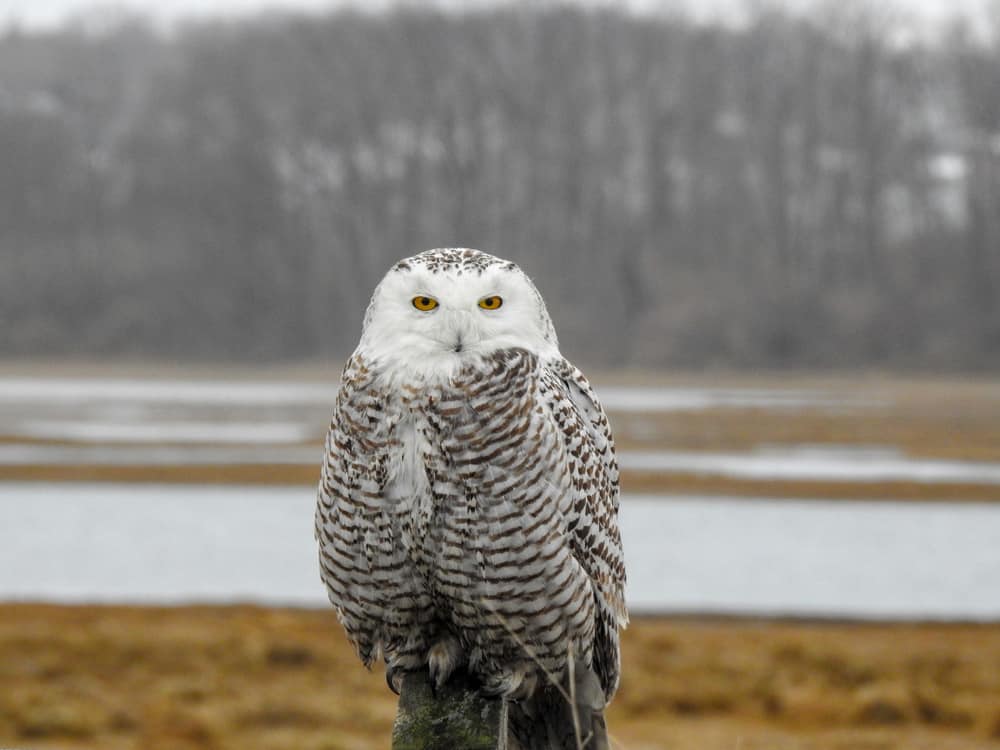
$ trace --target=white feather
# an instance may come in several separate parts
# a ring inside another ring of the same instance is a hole
[[[552,324],[540,295],[526,275],[513,264],[499,263],[479,271],[444,267],[433,269],[417,264],[390,270],[375,290],[365,320],[365,325],[357,351],[392,385],[419,379],[438,381],[446,380],[471,361],[501,349],[523,348],[543,358],[559,356],[557,341]],[[418,310],[412,302],[418,296],[434,297],[439,307],[429,312]],[[482,298],[497,295],[504,301],[498,310],[484,310],[477,305]]]

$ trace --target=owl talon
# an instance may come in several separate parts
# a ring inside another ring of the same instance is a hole
[[[437,698],[437,692],[445,684],[448,675],[444,674],[443,670],[439,667],[435,661],[430,661],[429,664],[430,684],[433,695]]]
[[[401,693],[403,678],[403,672],[387,665],[386,670],[386,681],[388,686],[397,696]]]
[[[427,661],[432,687],[436,691],[442,688],[457,667],[464,663],[464,655],[458,639],[452,635],[447,635],[432,646],[428,652]]]

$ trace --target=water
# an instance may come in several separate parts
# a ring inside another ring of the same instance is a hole
[[[628,602],[635,611],[688,611],[854,617],[1000,620],[1000,506],[980,503],[774,501],[739,498],[687,498],[629,496],[622,500],[621,523],[629,573]],[[313,492],[308,488],[0,483],[0,599],[161,603],[213,601],[325,606],[312,534]]]

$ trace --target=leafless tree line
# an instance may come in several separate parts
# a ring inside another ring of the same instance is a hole
[[[609,365],[988,368],[1000,362],[1000,41],[958,26],[933,44],[906,39],[890,21],[832,7],[820,17],[801,18],[764,10],[740,28],[569,7],[499,8],[469,13],[405,10],[376,15],[341,12],[322,18],[279,17],[157,34],[138,22],[43,33],[8,31],[0,42],[0,355],[97,353],[245,360],[344,355],[356,339],[368,293],[390,262],[432,246],[472,246],[517,260],[536,280],[551,307],[566,352],[580,361]]]

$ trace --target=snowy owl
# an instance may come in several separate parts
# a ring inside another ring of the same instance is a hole
[[[625,571],[618,522],[619,476],[608,419],[584,375],[560,354],[556,334],[539,291],[516,264],[473,249],[433,249],[395,263],[375,289],[365,316],[359,345],[345,367],[326,444],[315,517],[321,573],[337,615],[366,667],[382,654],[390,687],[398,691],[403,672],[425,669],[440,687],[459,666],[478,680],[484,692],[508,700],[512,748],[576,747],[571,710],[562,696],[575,694],[577,719],[590,748],[606,747],[603,710],[618,686],[620,667],[619,632],[627,623],[624,595]]]

